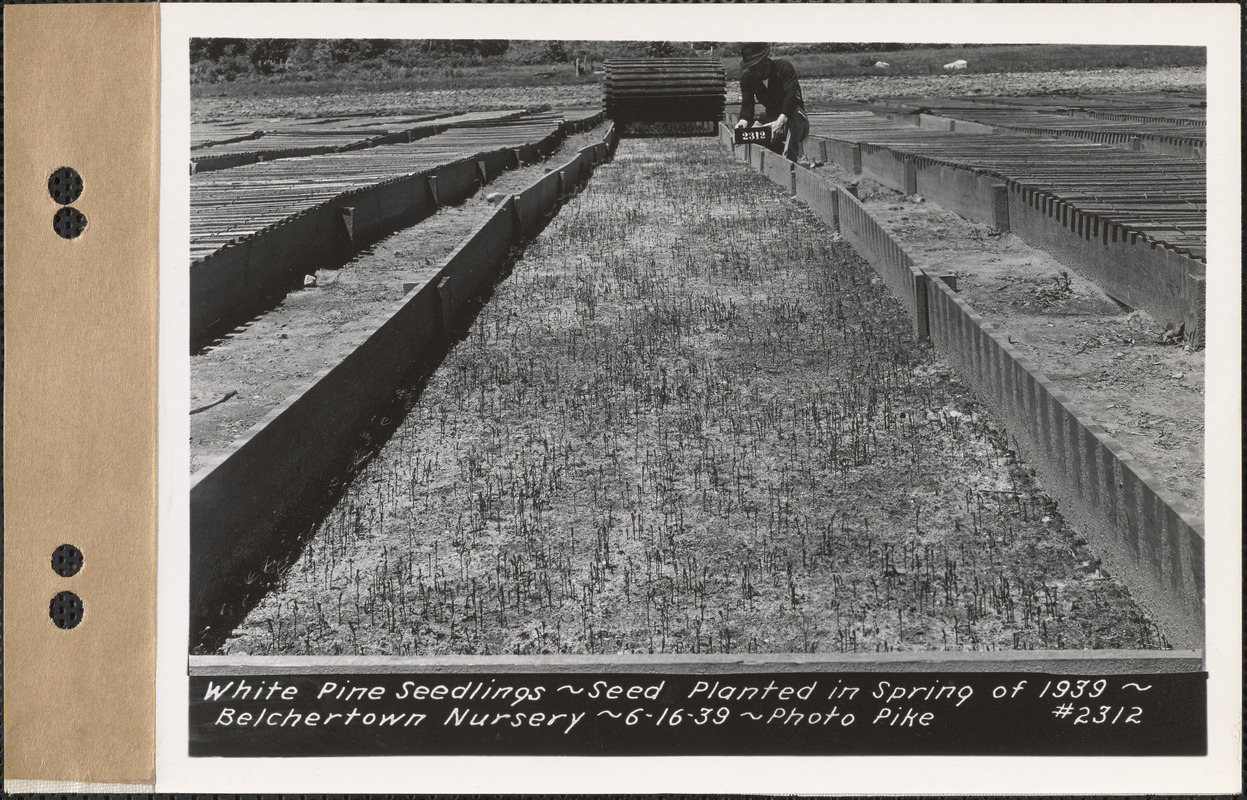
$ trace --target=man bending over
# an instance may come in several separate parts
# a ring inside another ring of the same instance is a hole
[[[796,161],[802,156],[802,144],[810,130],[800,86],[795,69],[789,60],[769,58],[770,46],[765,43],[747,43],[741,46],[741,82],[742,104],[736,127],[746,127],[755,121],[755,103],[760,100],[766,112],[756,120],[772,130],[770,149],[784,155],[788,160]]]

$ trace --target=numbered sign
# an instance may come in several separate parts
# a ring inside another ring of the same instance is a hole
[[[750,127],[746,128],[738,128],[734,130],[735,140],[735,144],[758,144],[767,145],[770,143],[771,129],[767,127]]]

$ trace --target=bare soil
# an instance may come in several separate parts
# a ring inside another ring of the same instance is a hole
[[[918,196],[905,196],[867,180],[858,180],[833,163],[817,170],[826,180],[843,185],[853,183],[869,211],[920,264],[939,274],[956,275],[958,291],[980,314],[1007,333],[1009,340],[1159,479],[1162,485],[1183,499],[1194,512],[1202,515],[1204,495],[1204,351],[1192,351],[1144,312],[1124,308],[1101,291],[1097,285],[1047,253],[1031,247],[1012,234],[996,235],[989,227],[970,222]]]
[[[506,172],[461,205],[440,208],[433,216],[380,240],[340,268],[317,270],[315,286],[290,292],[279,305],[191,358],[191,409],[205,409],[190,415],[191,472],[197,471],[211,453],[223,449],[285,399],[304,388],[316,373],[338,362],[363,341],[404,296],[403,282],[423,282],[436,274],[442,260],[497,207],[485,199],[492,193],[509,194],[524,188],[580,148],[602,138],[604,126],[569,136],[547,160]]]
[[[605,653],[874,652],[902,649],[1150,648],[1166,646],[1162,634],[1063,520],[1006,443],[1007,437],[950,369],[914,340],[905,313],[868,265],[777,188],[703,139],[629,139],[535,241],[428,383],[397,430],[312,535],[298,559],[224,646],[231,653]]]

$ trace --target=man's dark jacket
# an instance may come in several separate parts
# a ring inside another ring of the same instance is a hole
[[[789,61],[782,59],[771,59],[769,70],[765,73],[758,76],[742,77],[741,84],[742,102],[740,117],[751,124],[755,118],[755,101],[760,101],[764,107],[768,118],[772,120],[782,113],[791,120],[798,108],[804,110],[804,103],[795,69]],[[763,79],[767,79],[767,85],[763,85]]]

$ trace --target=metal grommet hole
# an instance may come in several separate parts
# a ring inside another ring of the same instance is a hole
[[[83,554],[78,548],[70,544],[62,544],[53,551],[51,562],[52,570],[62,577],[72,577],[81,570],[83,563]]]
[[[57,211],[53,219],[53,227],[57,234],[66,239],[71,239],[80,235],[87,226],[87,218],[75,208],[67,206]]]
[[[60,204],[65,205],[76,201],[83,191],[83,180],[77,171],[69,167],[61,167],[54,171],[48,179],[48,190],[53,200]]]
[[[72,592],[65,591],[59,593],[52,598],[49,608],[49,616],[57,627],[63,629],[71,629],[75,627],[83,620],[84,608],[82,600]]]

